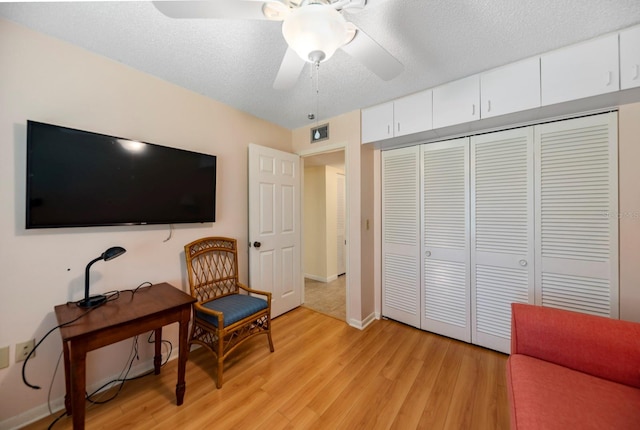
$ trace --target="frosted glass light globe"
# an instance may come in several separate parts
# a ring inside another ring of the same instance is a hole
[[[326,4],[310,4],[293,10],[285,19],[282,26],[282,33],[289,46],[303,59],[310,62],[320,62],[328,60],[338,48],[350,41],[353,36],[344,17],[335,9],[331,6]]]

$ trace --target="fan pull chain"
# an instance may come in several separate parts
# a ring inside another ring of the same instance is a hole
[[[316,126],[318,126],[319,118],[319,73],[320,61],[315,62],[316,70],[316,108],[315,112]]]

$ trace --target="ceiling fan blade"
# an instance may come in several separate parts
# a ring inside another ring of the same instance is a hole
[[[306,63],[297,53],[288,47],[273,85],[273,88],[279,90],[289,89],[295,85]]]
[[[404,66],[394,57],[362,30],[356,27],[357,31],[353,40],[347,44],[341,47],[343,51],[360,61],[364,65],[382,79],[386,81],[393,79],[403,72]]]
[[[154,6],[163,14],[170,18],[181,19],[249,19],[263,20],[267,19],[263,13],[263,1],[247,0],[218,0],[214,1],[153,1]]]

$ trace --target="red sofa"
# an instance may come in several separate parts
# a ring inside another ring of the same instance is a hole
[[[542,429],[546,430],[589,429],[640,429],[640,324],[556,309],[523,304],[512,304],[511,355],[507,362],[507,383],[512,430]]]

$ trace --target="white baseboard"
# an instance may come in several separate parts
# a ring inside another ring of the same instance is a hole
[[[315,281],[320,282],[326,283],[331,282],[337,279],[338,277],[336,274],[326,278],[310,274],[304,274],[304,277]]]
[[[374,321],[379,318],[379,314],[378,316],[376,313],[372,313],[369,315],[363,320],[362,321],[354,319],[350,319],[349,324],[350,326],[363,330]]]

